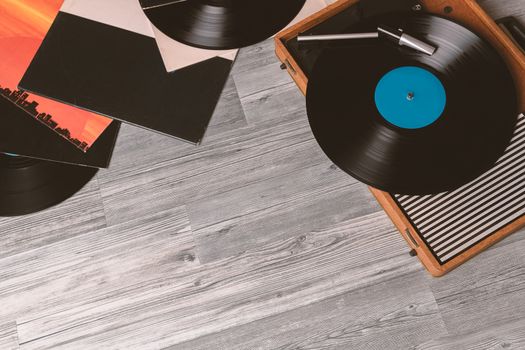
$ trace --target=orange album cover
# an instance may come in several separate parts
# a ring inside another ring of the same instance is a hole
[[[44,124],[58,134],[67,139],[85,153],[109,125],[113,121],[111,119],[64,104],[31,94],[23,90],[17,88],[18,84],[31,62],[50,28],[64,0],[0,0],[0,97],[9,100],[13,105],[26,111],[29,116]]]

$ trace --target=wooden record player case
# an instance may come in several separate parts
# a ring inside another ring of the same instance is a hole
[[[525,111],[525,57],[519,48],[515,46],[513,42],[474,0],[421,0],[418,9],[427,12],[442,15],[458,22],[473,30],[488,41],[502,54],[515,78],[516,85],[519,92],[519,104],[521,111]],[[416,254],[428,271],[434,276],[442,276],[525,225],[525,214],[519,217],[486,237],[446,262],[440,261],[420,234],[410,218],[396,200],[394,195],[373,188],[369,188],[412,249],[412,254]],[[339,0],[321,11],[302,21],[278,34],[275,38],[276,54],[288,71],[302,92],[306,95],[308,79],[295,58],[287,48],[286,43],[295,38],[299,34],[311,29],[352,6],[357,4],[359,0]]]

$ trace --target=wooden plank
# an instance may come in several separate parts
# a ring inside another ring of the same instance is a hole
[[[199,259],[205,263],[235,255],[264,244],[297,236],[304,232],[311,232],[329,227],[342,221],[367,215],[381,210],[365,186],[356,182],[327,161],[315,166],[302,169],[281,176],[272,178],[217,195],[204,200],[188,204],[188,209],[199,253]]]
[[[473,350],[502,349],[517,350],[525,348],[525,318],[520,320],[495,327],[484,328],[471,333],[459,336],[446,336],[428,341],[413,348],[415,350]]]
[[[294,119],[302,121],[305,127],[309,128],[306,112],[305,97],[297,89],[296,84],[290,83],[267,89],[243,98],[241,100],[247,121],[251,125],[262,125],[266,124],[270,121],[277,124],[285,120]],[[284,74],[281,70],[280,74]]]
[[[286,74],[282,74],[280,67],[280,63],[274,53],[273,41],[269,39],[250,47],[245,50],[241,50],[237,59],[233,73],[234,79],[239,92],[241,99],[255,93],[263,91],[272,88],[290,83],[293,80]]]
[[[414,273],[383,283],[360,289],[288,312],[194,340],[190,342],[175,345],[164,350],[188,350],[221,349],[236,350],[255,349],[411,349],[421,342],[433,337],[443,336],[447,334],[437,306],[432,294],[428,289],[426,277],[419,273]]]
[[[104,300],[104,304],[94,305],[84,303],[75,308],[63,306],[62,310],[37,317],[26,317],[19,322],[19,338],[23,349],[33,349],[62,348],[73,349],[91,348],[154,349],[162,348],[258,320],[368,286],[406,276],[422,269],[405,253],[403,241],[393,233],[394,229],[388,219],[381,213],[346,221],[322,231],[306,232],[300,236],[258,247],[239,256],[183,271],[166,272],[156,280],[150,280],[148,291],[130,296]],[[374,250],[375,254],[370,254],[367,248]]]
[[[0,349],[5,350],[19,350],[16,324],[13,320],[12,322],[0,323]]]
[[[44,319],[50,315],[62,312],[76,312],[80,314],[84,311],[117,304],[121,301],[141,293],[148,294],[155,292],[155,282],[163,281],[167,274],[198,265],[192,234],[184,206],[159,213],[118,226],[88,233],[50,244],[0,260],[0,304],[2,308],[0,315],[0,322],[17,319],[20,342],[24,343],[27,332],[26,324],[36,319]]]
[[[95,177],[87,186],[74,196],[59,205],[44,211],[25,216],[8,218],[0,216],[0,231],[1,235],[0,254],[0,259],[36,248],[43,245],[57,242],[100,229],[106,227],[105,215],[100,196],[98,183]]]
[[[515,321],[522,320],[525,313],[525,290],[523,286],[523,279],[525,268],[525,258],[522,253],[525,248],[525,230],[515,234],[521,237],[521,239],[505,245],[495,247],[482,253],[479,258],[483,263],[482,269],[477,261],[471,261],[457,268],[454,272],[439,279],[433,279],[430,284],[450,335],[465,335],[483,329],[500,326]]]

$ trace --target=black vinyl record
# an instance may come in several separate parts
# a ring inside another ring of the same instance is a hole
[[[403,29],[406,33],[439,47],[433,57],[380,40],[370,40],[348,43],[343,47],[335,47],[325,50],[319,58],[310,76],[307,94],[307,107],[310,124],[317,141],[328,156],[336,165],[357,179],[375,188],[395,194],[419,195],[434,194],[453,190],[473,180],[491,168],[504,153],[510,142],[517,122],[517,98],[512,76],[502,59],[490,45],[468,29],[444,18],[426,14],[398,14],[374,19],[359,29],[372,30],[380,24]]]
[[[163,33],[180,42],[199,48],[221,50],[238,48],[251,45],[270,37],[283,28],[295,18],[305,4],[305,0],[192,0],[180,1],[158,0],[140,0],[141,5],[151,22]]]
[[[92,179],[97,172],[97,169],[51,162],[15,156],[0,154],[0,216],[15,216],[24,215],[40,211],[60,203],[73,195]]]

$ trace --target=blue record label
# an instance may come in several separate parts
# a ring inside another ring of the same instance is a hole
[[[391,70],[380,79],[375,91],[375,103],[378,110],[382,117],[390,123],[398,127],[405,129],[420,129],[429,126],[439,119],[445,110],[447,99],[446,91],[441,81],[431,72],[423,68],[412,66],[406,66]]]

